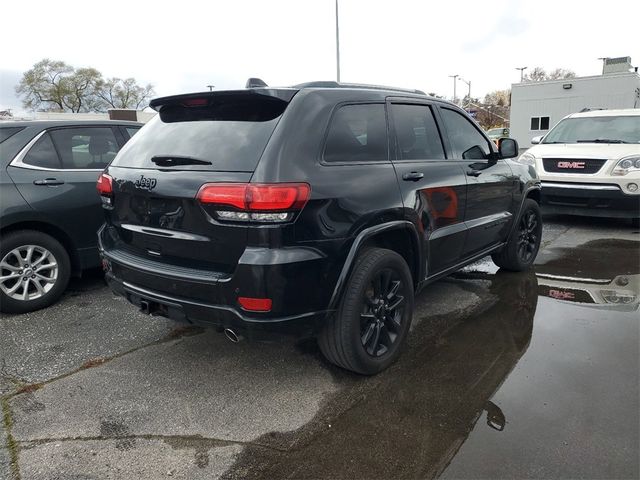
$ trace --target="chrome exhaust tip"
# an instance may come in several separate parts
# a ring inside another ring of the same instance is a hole
[[[236,343],[240,342],[244,338],[240,335],[236,334],[232,329],[227,328],[223,330],[225,335],[231,342]]]

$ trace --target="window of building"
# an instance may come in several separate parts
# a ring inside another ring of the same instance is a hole
[[[543,117],[531,117],[530,131],[531,130],[548,130],[549,128],[550,118],[547,116]]]
[[[531,119],[531,123],[530,130],[539,130],[540,120],[540,118],[538,117],[532,117]]]
[[[333,116],[326,142],[324,153],[324,160],[328,162],[356,162],[383,161],[388,159],[388,152],[385,109],[383,104],[361,104],[357,105],[347,105],[340,108]]]
[[[549,128],[549,117],[541,117],[540,120],[540,130],[548,130]]]
[[[393,104],[392,108],[398,151],[398,160],[433,159],[444,159],[445,155],[441,139],[430,107],[422,105]]]

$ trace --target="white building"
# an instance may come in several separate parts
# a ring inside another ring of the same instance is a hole
[[[565,116],[586,109],[640,108],[640,75],[636,72],[629,72],[631,58],[622,56],[622,59],[609,59],[612,65],[605,64],[602,75],[559,80],[512,84],[511,92],[510,135],[518,141],[521,148],[531,147],[531,138],[544,134]],[[624,58],[624,63],[619,62]]]

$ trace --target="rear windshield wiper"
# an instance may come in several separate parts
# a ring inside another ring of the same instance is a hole
[[[603,143],[618,144],[622,144],[631,143],[618,139],[606,139],[599,138],[595,139],[591,139],[577,140],[578,143]]]
[[[202,160],[191,157],[185,156],[155,156],[151,158],[152,162],[159,166],[168,167],[174,166],[195,165],[212,165],[211,161]]]

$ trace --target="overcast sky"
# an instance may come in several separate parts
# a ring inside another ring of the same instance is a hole
[[[269,85],[289,85],[305,81],[335,79],[335,0],[265,0],[153,1],[117,0],[95,1],[4,1],[2,7],[2,43],[0,51],[0,107],[19,107],[12,90],[23,72],[44,57],[61,60],[76,66],[93,66],[107,76],[134,77],[140,82],[153,84],[158,95],[205,90],[210,83],[219,88],[242,88],[248,76],[262,77]],[[440,1],[398,0],[340,0],[341,81],[410,87],[451,97],[454,83],[447,75],[458,74],[471,82],[471,95],[479,97],[492,90],[507,88],[520,77],[515,67],[569,68],[581,76],[601,73],[600,57],[632,56],[634,65],[640,65],[640,0],[611,0],[597,2],[552,0]],[[458,96],[467,86],[458,81]]]

